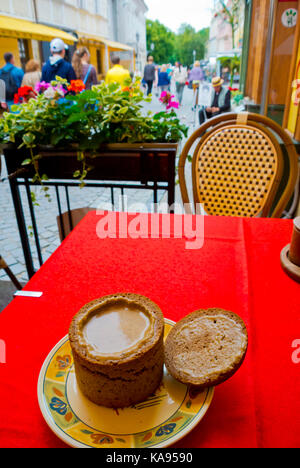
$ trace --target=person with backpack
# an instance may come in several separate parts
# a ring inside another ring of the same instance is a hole
[[[158,83],[157,85],[161,93],[164,91],[169,91],[169,87],[170,85],[171,79],[167,71],[167,67],[166,65],[162,65],[158,73]]]
[[[77,80],[75,72],[71,64],[64,59],[67,46],[65,44],[61,39],[57,38],[51,41],[50,46],[51,55],[48,60],[45,64],[42,69],[42,76],[41,81],[49,83],[55,80],[57,76],[67,80],[70,84],[72,80]]]
[[[90,55],[89,51],[86,47],[82,47],[77,49],[74,54],[72,60],[72,65],[75,71],[77,78],[78,79],[82,80],[85,85],[85,89],[90,90],[92,86],[98,84],[97,74],[96,70],[94,66],[90,64]]]
[[[6,93],[6,102],[9,108],[14,102],[14,97],[18,90],[21,85],[23,79],[24,73],[22,69],[15,66],[15,60],[13,54],[9,52],[4,54],[4,59],[6,64],[0,71],[0,79],[4,81],[5,85]]]

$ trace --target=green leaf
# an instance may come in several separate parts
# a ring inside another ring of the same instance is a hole
[[[77,155],[77,160],[79,161],[83,161],[85,158],[84,154],[81,150],[81,152],[78,152]]]
[[[22,166],[28,165],[32,163],[32,160],[30,159],[26,159],[22,162]]]

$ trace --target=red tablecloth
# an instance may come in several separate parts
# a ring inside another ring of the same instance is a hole
[[[300,338],[300,286],[283,273],[280,264],[280,251],[291,239],[292,221],[279,220],[220,218],[205,217],[205,243],[201,250],[186,250],[186,239],[99,239],[96,234],[96,226],[100,217],[91,212],[70,235],[27,285],[25,289],[45,292],[41,299],[17,298],[0,314],[0,339],[6,342],[6,364],[0,364],[0,447],[60,447],[64,445],[48,428],[40,412],[37,399],[37,382],[40,369],[50,350],[67,332],[71,318],[84,304],[103,295],[119,292],[132,292],[146,295],[158,304],[167,318],[177,320],[198,308],[219,307],[234,311],[245,320],[249,333],[249,350],[243,366],[233,378],[216,388],[214,399],[206,416],[192,432],[175,446],[184,448],[206,447],[300,447],[300,365],[292,358],[294,341]]]

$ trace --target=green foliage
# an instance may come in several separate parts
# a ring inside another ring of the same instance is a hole
[[[175,40],[176,36],[175,33],[170,30],[158,21],[146,20],[147,44],[147,50],[154,56],[155,62],[160,64],[174,62],[175,46]],[[152,52],[152,44],[155,46]]]
[[[185,65],[191,65],[193,62],[193,52],[195,49],[197,59],[199,60],[203,59],[205,55],[206,45],[209,38],[209,27],[196,32],[194,28],[187,24],[182,24],[177,34],[171,31],[158,21],[147,20],[147,50],[153,56],[156,63],[161,64],[174,63],[175,61],[179,61]],[[152,44],[154,45],[154,49],[152,51]]]
[[[203,29],[197,32],[194,28],[186,24],[182,24],[176,37],[176,42],[177,60],[183,64],[187,66],[192,65],[194,60],[193,51],[196,50],[196,59],[201,60],[205,58],[206,45],[209,38],[209,28]]]
[[[50,98],[43,94],[38,95],[36,99],[30,99],[28,103],[12,107],[12,113],[5,113],[4,118],[0,120],[0,144],[13,143],[19,148],[24,147],[28,148],[30,157],[23,161],[23,165],[32,164],[35,169],[34,182],[42,183],[47,180],[47,175],[39,175],[39,147],[44,146],[60,147],[66,150],[75,148],[77,152],[77,158],[82,164],[82,170],[74,172],[74,177],[79,180],[82,187],[87,174],[91,169],[86,162],[85,153],[88,149],[94,155],[101,144],[114,143],[162,142],[178,142],[183,135],[187,135],[188,128],[180,123],[175,112],[164,112],[154,115],[150,112],[146,115],[143,111],[143,103],[151,98],[145,98],[138,81],[136,83],[122,88],[117,84],[102,84],[94,87],[89,91],[84,91],[76,95],[69,95],[63,98],[58,94]],[[54,87],[59,84],[51,83]]]
[[[149,98],[145,98],[139,83],[122,88],[117,84],[111,84],[107,85],[103,83],[89,91],[85,91],[76,95],[69,95],[62,99],[49,99],[43,94],[19,106],[12,106],[13,113],[4,113],[4,117],[0,122],[0,143],[16,143],[20,148],[24,146],[32,149],[38,146],[48,145],[65,148],[72,144],[72,146],[77,145],[79,151],[96,150],[101,144],[110,143],[128,143],[147,142],[155,140],[159,142],[180,140],[185,131],[186,127],[177,120],[175,129],[172,114],[162,112],[160,121],[151,113],[145,116],[142,110],[144,101],[149,101]]]
[[[228,68],[230,72],[231,77],[230,82],[230,86],[232,86],[235,73],[240,71],[241,63],[241,58],[236,55],[232,57],[221,57],[218,59],[220,62],[222,68]]]

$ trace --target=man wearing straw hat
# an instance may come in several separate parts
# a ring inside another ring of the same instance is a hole
[[[214,89],[213,97],[211,106],[204,109],[199,112],[199,121],[201,126],[205,122],[206,118],[209,119],[216,116],[226,112],[229,112],[231,108],[231,92],[222,86],[225,81],[219,77],[212,78],[212,85]]]

